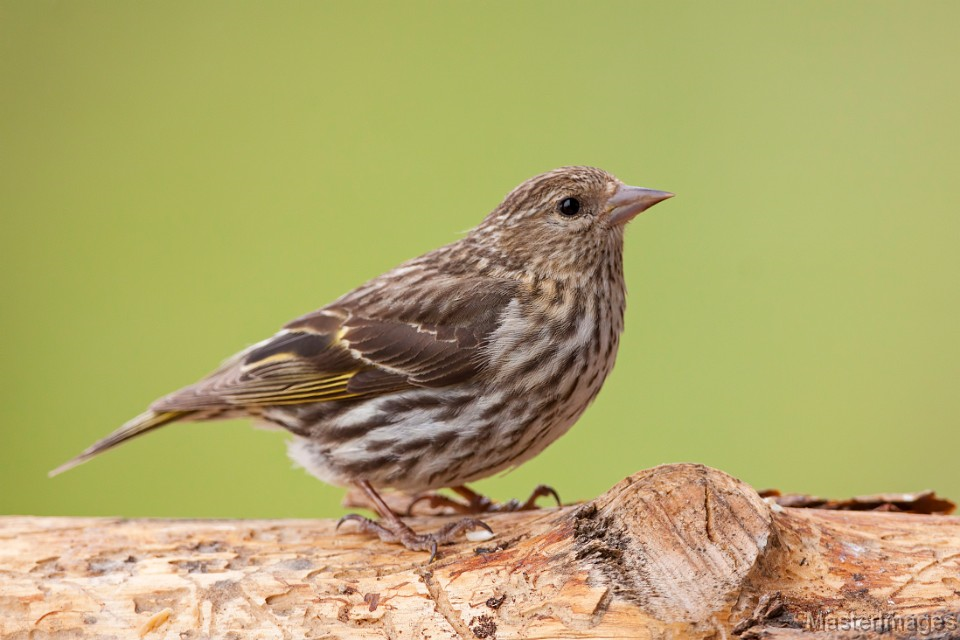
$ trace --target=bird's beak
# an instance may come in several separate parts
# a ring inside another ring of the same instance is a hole
[[[641,212],[662,201],[674,197],[673,193],[625,185],[621,185],[615,193],[607,200],[608,219],[611,224],[622,225],[629,221]]]

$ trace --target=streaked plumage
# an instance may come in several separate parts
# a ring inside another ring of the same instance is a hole
[[[623,226],[628,219],[671,194],[622,186],[616,178],[596,168],[567,167],[532,178],[515,189],[478,227],[456,242],[409,261],[363,285],[317,311],[290,322],[274,336],[239,353],[203,380],[158,400],[143,414],[56,471],[62,471],[130,438],[168,423],[250,415],[293,432],[290,455],[317,478],[339,486],[359,483],[415,491],[462,485],[524,462],[564,433],[593,400],[614,363],[623,323],[625,296],[622,264]]]

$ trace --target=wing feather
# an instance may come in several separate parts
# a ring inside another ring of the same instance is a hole
[[[510,284],[462,282],[442,298],[444,304],[436,309],[406,305],[391,307],[366,305],[362,296],[340,301],[288,324],[285,329],[272,338],[245,350],[202,380],[153,403],[153,411],[190,411],[237,406],[250,407],[324,402],[384,394],[417,387],[440,387],[467,381],[479,374],[484,366],[483,344],[497,325],[502,312],[514,294]]]

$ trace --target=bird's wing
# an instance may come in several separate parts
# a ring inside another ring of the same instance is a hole
[[[484,342],[497,325],[514,292],[510,283],[451,279],[430,288],[433,294],[419,303],[416,296],[405,296],[395,304],[384,304],[380,295],[347,296],[334,304],[292,322],[272,338],[242,352],[202,380],[155,402],[150,408],[155,411],[192,411],[208,409],[300,404],[370,396],[418,387],[439,387],[467,381],[484,369]]]

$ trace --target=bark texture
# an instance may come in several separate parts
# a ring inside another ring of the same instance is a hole
[[[960,637],[960,517],[784,507],[724,473],[698,465],[666,465],[634,474],[595,500],[582,505],[484,517],[498,534],[490,541],[444,547],[437,561],[349,531],[334,532],[334,521],[224,521],[0,517],[0,638],[487,638],[857,638]],[[444,517],[423,517],[412,524],[426,531],[449,521]]]

